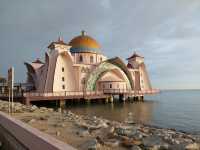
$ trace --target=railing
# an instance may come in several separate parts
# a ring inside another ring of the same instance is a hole
[[[147,94],[155,94],[161,92],[157,89],[147,90],[140,90],[142,91],[134,90],[120,89],[105,89],[102,91],[106,94],[137,94],[135,95],[142,94],[140,95]]]
[[[77,91],[65,91],[63,92],[50,92],[44,93],[34,92],[24,93],[24,97],[50,97],[65,96],[89,96],[100,95],[104,94],[103,91],[89,91],[85,92]]]
[[[13,96],[16,97],[22,97],[24,95],[21,93],[13,93]],[[9,94],[7,93],[0,93],[0,97],[9,97]]]
[[[64,96],[62,97],[69,96],[96,96],[108,94],[125,94],[136,95],[153,94],[159,93],[159,90],[155,89],[151,90],[133,91],[134,90],[120,89],[105,89],[102,91],[85,91],[87,92],[79,91],[72,91],[56,92],[45,92],[47,93],[34,92],[24,93],[23,96],[26,97],[55,97]]]

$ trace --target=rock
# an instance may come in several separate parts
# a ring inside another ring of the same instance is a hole
[[[165,145],[155,145],[150,149],[153,150],[168,150],[169,149],[169,145],[167,144],[163,144]],[[177,150],[177,149],[176,148],[176,150]]]
[[[185,146],[181,144],[177,144],[173,145],[170,145],[168,149],[171,150],[184,150],[185,148]]]
[[[120,143],[120,141],[115,139],[110,139],[106,141],[105,140],[104,144],[110,147],[118,147]]]
[[[131,147],[131,150],[142,150],[139,146],[135,145]]]
[[[27,123],[31,124],[36,122],[36,119],[32,119]]]
[[[120,128],[116,128],[116,130],[115,130],[118,135],[120,135],[130,137],[134,137],[137,132],[137,130],[133,128],[132,129]]]
[[[62,122],[61,127],[65,127],[67,126],[63,123]]]
[[[39,108],[38,107],[34,105],[32,107],[31,105],[30,111],[34,112],[35,111]]]
[[[162,145],[163,143],[162,139],[160,137],[155,135],[156,136],[150,136],[143,139],[143,145],[148,147],[152,147],[156,145]]]
[[[49,113],[50,112],[54,112],[54,109],[52,108],[48,108]]]
[[[46,116],[40,116],[39,119],[43,121],[48,120]]]
[[[85,137],[90,136],[90,135],[89,131],[84,129],[81,129],[75,133],[81,137]]]
[[[85,150],[96,150],[101,146],[97,141],[96,139],[91,139],[93,140],[90,140],[84,143],[80,146],[80,149]]]
[[[57,111],[60,113],[62,113],[62,109],[60,108],[59,107]]]
[[[17,105],[14,109],[16,113],[22,113],[23,111],[22,107],[18,106]]]
[[[200,150],[200,144],[194,143],[190,144],[189,144],[184,148],[187,150]]]
[[[56,136],[60,136],[61,133],[58,131],[56,131]]]
[[[116,129],[112,126],[109,130],[109,133],[113,133],[115,130]]]
[[[102,128],[102,125],[100,124],[95,125],[84,122],[86,121],[79,120],[78,122],[77,120],[75,124],[80,127],[90,130],[96,130]]]
[[[126,147],[131,147],[135,145],[141,145],[142,143],[143,142],[139,140],[129,139],[127,140],[122,141],[122,143],[121,144]]]

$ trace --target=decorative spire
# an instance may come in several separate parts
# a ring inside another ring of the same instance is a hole
[[[83,29],[81,32],[82,37],[83,36],[85,36],[85,31]]]
[[[63,42],[63,38],[59,36],[58,41],[59,42]]]

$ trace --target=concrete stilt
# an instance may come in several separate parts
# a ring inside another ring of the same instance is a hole
[[[57,99],[56,102],[55,101],[56,104],[57,109],[59,106],[59,101]]]
[[[126,99],[125,95],[123,95],[122,100],[124,103],[126,100]]]
[[[105,99],[105,103],[108,103],[109,102],[109,98],[107,96]]]
[[[62,110],[65,106],[65,100],[60,100],[60,108],[62,108]]]
[[[144,101],[144,96],[140,96],[139,99],[139,101]]]
[[[126,99],[125,95],[121,94],[119,95],[119,99],[121,102],[125,102],[126,100]]]
[[[85,99],[85,101],[88,105],[89,104],[91,103],[90,99]]]
[[[134,97],[134,100],[137,101],[138,101],[138,96]]]
[[[111,95],[108,100],[109,100],[109,103],[113,103],[114,99],[112,95]]]

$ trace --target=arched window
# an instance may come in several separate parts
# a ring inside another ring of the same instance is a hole
[[[102,62],[102,57],[100,57],[100,62]]]
[[[110,88],[112,88],[112,84],[110,84]]]
[[[80,55],[79,60],[79,62],[83,62],[83,57],[84,56]]]
[[[94,61],[94,60],[93,56],[90,56],[90,63],[93,63]]]

